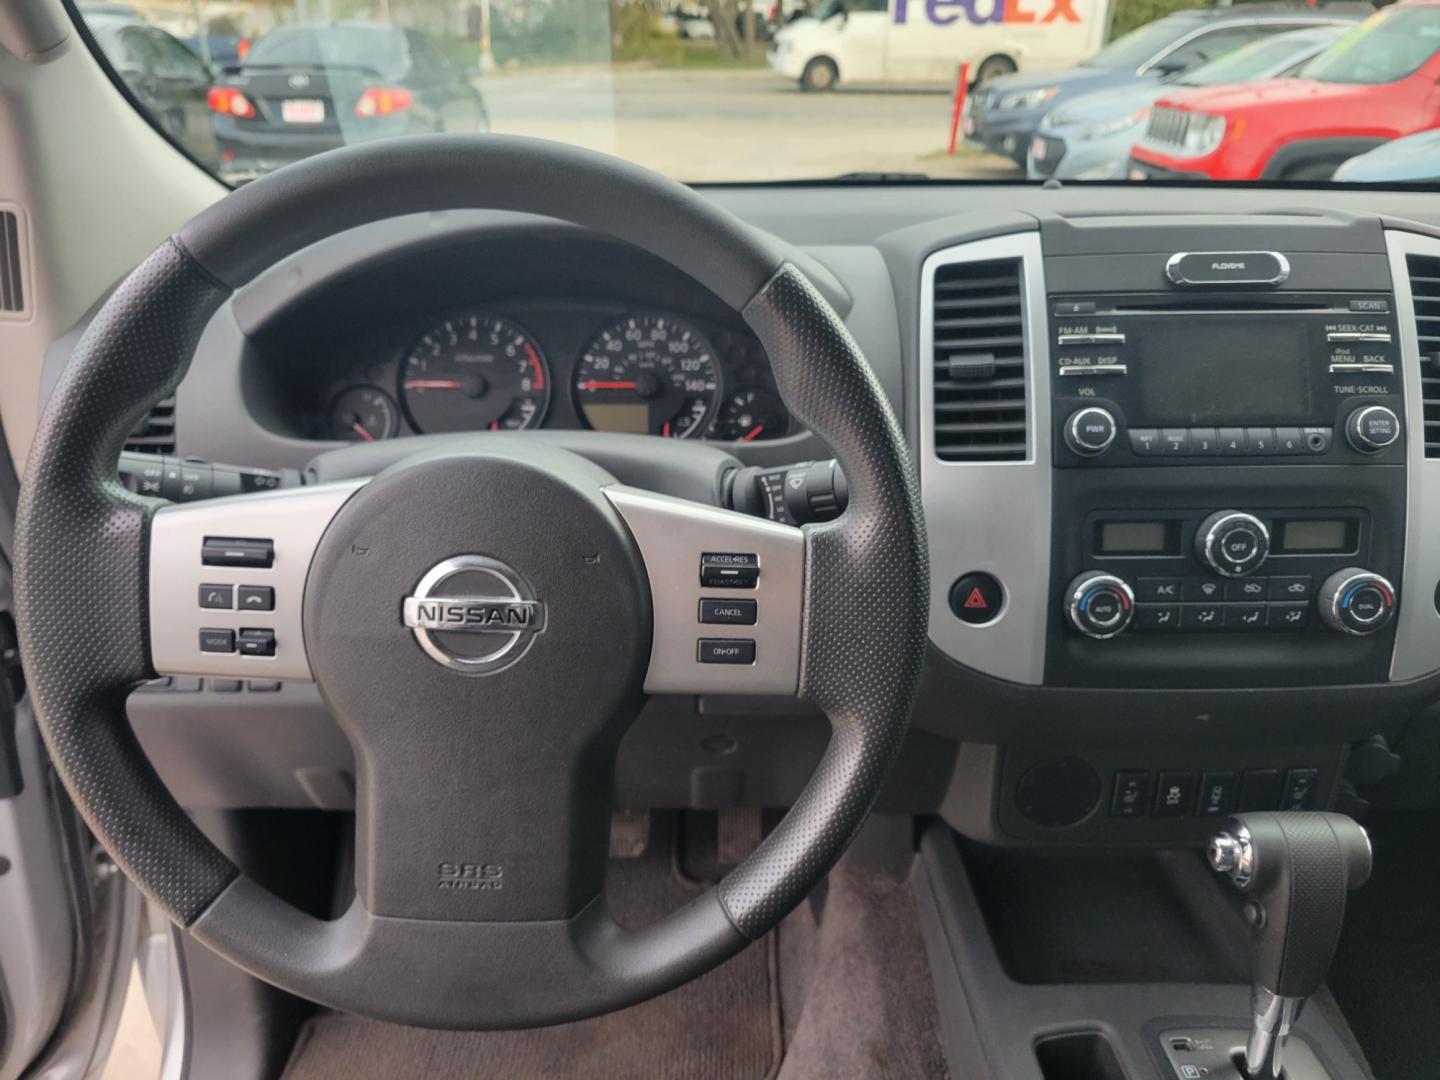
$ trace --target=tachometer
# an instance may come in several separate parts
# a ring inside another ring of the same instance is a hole
[[[427,433],[478,430],[516,430],[538,426],[547,411],[551,382],[544,357],[528,333],[507,319],[478,313],[451,317],[430,330],[415,343],[401,370],[401,387],[404,404],[416,428]]]
[[[687,438],[703,431],[714,414],[720,395],[720,373],[712,346],[693,326],[670,316],[636,316],[630,316],[601,332],[585,350],[575,370],[574,389],[578,409],[591,428],[606,431],[659,434],[666,437]]]
[[[397,404],[390,395],[376,387],[367,385],[358,385],[347,388],[335,398],[330,407],[330,426],[333,437],[353,441],[375,441],[395,437],[400,431],[400,417]]]

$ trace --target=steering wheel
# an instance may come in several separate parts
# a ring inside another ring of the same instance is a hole
[[[607,156],[526,138],[448,136],[350,148],[307,160],[234,192],[192,220],[130,273],[85,331],[45,410],[30,452],[18,513],[15,588],[22,651],[35,710],[58,774],[96,837],[142,891],[199,941],[263,980],[333,1008],[406,1024],[461,1028],[514,1027],[568,1021],[629,1005],[704,973],[774,927],[834,865],[866,816],[906,734],[925,649],[928,584],[924,528],[914,471],[896,419],[860,350],[820,293],[762,237],[681,185]],[[176,390],[206,323],[232,291],[303,246],[374,219],[454,208],[494,208],[543,214],[619,238],[663,258],[736,309],[763,342],[785,404],[834,449],[850,484],[844,516],[803,530],[622,485],[595,463],[551,445],[487,436],[425,448],[371,478],[176,505],[126,492],[115,469],[125,436],[153,403]],[[157,673],[313,680],[352,744],[356,763],[356,898],[339,919],[304,914],[241,873],[193,824],[151,769],[126,720],[127,693]],[[614,753],[647,693],[793,694],[821,708],[833,728],[827,751],[793,808],[742,864],[683,908],[645,929],[619,928],[603,899]],[[755,600],[755,626],[699,625],[701,596]],[[238,607],[215,609],[203,586],[233,587]]]

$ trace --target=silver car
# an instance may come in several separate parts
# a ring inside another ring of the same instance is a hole
[[[1031,142],[1027,158],[1027,172],[1030,179],[1124,180],[1129,150],[1141,134],[1154,101],[1181,88],[1259,81],[1283,76],[1330,45],[1353,27],[1342,22],[1314,26],[1252,41],[1204,65],[1169,80],[1144,82],[1087,95],[1057,108],[1045,116]]]

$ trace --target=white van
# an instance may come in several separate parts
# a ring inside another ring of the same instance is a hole
[[[826,0],[816,17],[799,19],[777,32],[767,59],[773,72],[798,81],[805,90],[829,90],[842,80],[848,84],[953,85],[959,64],[969,63],[971,79],[978,82],[1022,69],[1033,70],[1070,66],[1096,53],[1107,36],[1112,0]]]

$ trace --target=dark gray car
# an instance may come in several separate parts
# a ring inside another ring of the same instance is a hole
[[[1179,74],[1265,36],[1371,13],[1372,6],[1362,3],[1334,3],[1321,8],[1289,5],[1255,5],[1176,12],[1117,38],[1084,64],[1056,71],[1018,73],[992,79],[969,98],[964,130],[967,140],[1024,164],[1033,136],[1045,114],[1079,96]]]

